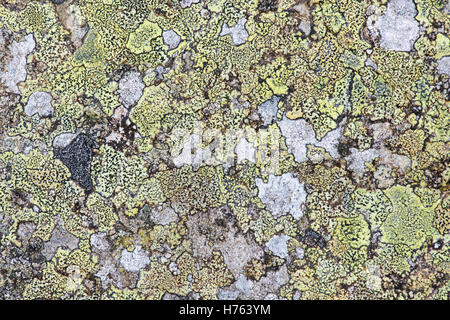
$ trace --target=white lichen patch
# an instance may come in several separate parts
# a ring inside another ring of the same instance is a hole
[[[307,2],[300,1],[291,9],[293,9],[299,14],[300,20],[299,29],[306,35],[310,35],[311,31],[311,23],[312,25],[311,18],[311,14]]]
[[[181,6],[184,10],[184,8],[188,8],[193,4],[199,3],[202,0],[181,0],[180,3]]]
[[[236,146],[235,151],[237,155],[237,163],[240,163],[239,164],[244,162],[244,160],[248,160],[250,162],[256,163],[256,149],[253,143],[248,142],[246,138],[241,138]]]
[[[249,35],[245,27],[247,20],[246,18],[242,18],[238,20],[238,21],[234,26],[230,27],[225,23],[223,24],[222,29],[220,36],[223,36],[230,35],[234,44],[234,45],[238,46],[243,44],[247,42]]]
[[[170,29],[162,32],[163,42],[168,46],[170,50],[177,48],[181,40],[181,37],[174,31]]]
[[[106,238],[106,233],[104,232],[97,232],[99,233],[92,234],[90,238],[90,245],[101,251],[106,251],[110,249],[110,246]]]
[[[355,148],[350,148],[350,155],[345,158],[348,164],[348,167],[356,176],[361,177],[365,174],[365,163],[371,161],[379,156],[379,152],[375,149],[371,149],[360,151]]]
[[[34,50],[35,46],[35,41],[32,34],[28,34],[22,41],[18,42],[13,42],[9,47],[10,54],[12,59],[8,60],[3,68],[1,65],[3,63],[0,63],[0,82],[4,83],[7,88],[11,92],[18,94],[20,94],[19,88],[17,86],[19,82],[25,81],[27,73],[26,68],[27,56]]]
[[[270,175],[267,184],[261,179],[257,178],[255,181],[258,188],[258,196],[272,214],[273,216],[277,218],[283,215],[290,214],[296,219],[300,218],[303,214],[302,206],[304,205],[307,195],[304,187],[304,183],[300,183],[297,178],[294,177],[292,173],[286,173],[280,176]]]
[[[437,69],[438,73],[442,74],[446,74],[450,76],[450,56],[446,56],[437,61],[438,65]]]
[[[190,134],[188,141],[184,142],[183,149],[177,157],[173,158],[173,162],[176,167],[181,167],[186,164],[195,166],[199,166],[202,162],[207,160],[209,157],[208,151],[200,147],[201,140],[201,136],[194,134]]]
[[[411,0],[390,0],[387,5],[387,9],[384,15],[379,18],[376,23],[376,28],[378,29],[381,36],[381,47],[391,50],[400,51],[410,51],[419,36],[419,23],[415,19],[417,12],[414,2]]]
[[[317,140],[312,126],[304,119],[291,120],[284,116],[282,120],[278,123],[282,134],[285,138],[288,151],[294,155],[296,161],[300,163],[307,160],[307,145],[310,144],[320,147],[325,148],[328,153],[334,158],[339,157],[338,148],[339,139],[341,136],[341,126],[329,132],[319,141]]]
[[[61,133],[54,138],[53,143],[53,147],[58,148],[63,148],[69,145],[77,136],[77,134],[73,133]]]
[[[143,251],[141,246],[136,245],[134,251],[131,252],[125,249],[122,250],[121,254],[120,263],[126,271],[133,272],[138,272],[142,269],[146,267],[150,262],[148,255],[145,251]]]
[[[173,222],[179,221],[178,216],[174,210],[170,207],[170,205],[165,204],[165,205],[153,209],[150,214],[150,219],[156,224],[163,225],[167,225]]]
[[[141,74],[136,71],[128,71],[119,82],[119,87],[118,91],[120,96],[119,100],[124,106],[128,108],[132,106],[139,101],[143,93],[145,86],[142,80]]]
[[[291,238],[287,235],[283,234],[279,235],[276,235],[271,238],[266,244],[267,248],[271,251],[277,256],[281,258],[285,259],[289,256],[288,252],[287,241]]]
[[[276,118],[278,110],[278,103],[280,99],[279,97],[275,96],[272,97],[272,98],[262,103],[258,108],[258,112],[260,116],[260,117],[263,121],[263,125],[267,126],[268,125],[272,124],[275,119],[276,121]]]
[[[42,92],[38,91],[31,94],[25,107],[24,106],[24,111],[28,116],[32,116],[37,113],[41,117],[46,117],[50,116],[54,113],[54,109],[51,103],[52,99],[52,95],[46,92]]]

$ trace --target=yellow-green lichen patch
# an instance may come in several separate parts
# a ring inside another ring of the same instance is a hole
[[[410,188],[398,186],[396,186],[384,191],[392,203],[393,211],[390,213],[381,227],[383,235],[382,241],[386,243],[395,244],[408,245],[413,249],[417,249],[423,244],[426,239],[435,236],[437,231],[433,226],[434,214],[434,209],[438,202],[434,202],[431,206],[425,206],[418,196],[415,195]]]

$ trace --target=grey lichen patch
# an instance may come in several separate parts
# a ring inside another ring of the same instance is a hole
[[[226,288],[218,289],[217,298],[221,300],[246,299],[279,299],[278,290],[289,281],[289,274],[286,265],[282,265],[278,270],[269,270],[266,275],[262,277],[257,281],[247,279],[244,275],[240,275],[233,284]]]
[[[142,76],[139,72],[135,71],[128,71],[124,76],[119,82],[119,88],[118,90],[120,97],[119,99],[125,107],[129,108],[139,101],[140,97],[142,96],[145,85],[142,80]]]
[[[67,248],[74,251],[78,246],[79,240],[77,237],[65,230],[62,223],[59,223],[53,230],[49,241],[45,242],[43,247],[42,253],[46,258],[47,260],[51,260],[56,253],[59,248]]]
[[[278,122],[282,134],[285,138],[288,151],[294,155],[296,161],[300,163],[307,160],[307,145],[310,144],[320,147],[325,148],[333,158],[337,158],[339,156],[338,149],[339,139],[341,136],[341,126],[329,132],[319,141],[316,139],[316,135],[311,125],[305,119],[291,120],[284,116],[282,120]]]
[[[38,91],[31,94],[25,107],[24,108],[24,112],[30,117],[37,113],[41,117],[49,117],[54,113],[54,109],[51,103],[52,99],[53,99],[51,94],[46,92],[42,92]]]
[[[35,42],[34,38],[32,34],[27,34],[22,41],[16,42],[16,41],[11,44],[8,49],[10,53],[11,59],[4,61],[0,62],[0,80],[9,90],[11,92],[19,94],[20,92],[18,86],[17,86],[19,82],[25,81],[27,74],[26,70],[27,56],[34,50],[35,46]]]
[[[355,148],[350,148],[350,155],[346,157],[347,162],[349,163],[348,167],[357,176],[362,177],[366,170],[365,166],[365,162],[369,162],[378,157],[379,153],[376,149],[371,149],[360,151]]]
[[[133,272],[138,272],[142,269],[146,267],[150,262],[148,255],[145,251],[143,251],[141,246],[136,245],[134,250],[131,252],[125,249],[121,253],[120,263],[126,271]]]
[[[415,19],[417,12],[414,2],[411,0],[390,0],[387,5],[387,9],[384,15],[379,18],[376,24],[381,36],[381,46],[386,49],[398,51],[410,51],[419,36],[419,23]]]
[[[104,257],[101,257],[98,270],[94,275],[99,278],[101,282],[102,287],[106,289],[109,285],[114,285],[120,288],[125,288],[125,283],[123,275],[120,273],[118,264],[115,258],[109,255],[105,255]]]
[[[174,210],[168,204],[164,204],[155,208],[151,209],[149,214],[150,216],[149,218],[153,223],[161,225],[167,225],[173,222],[175,222],[179,220],[178,216]]]
[[[104,232],[98,232],[100,233],[95,233],[91,235],[90,239],[90,243],[92,247],[96,248],[98,250],[102,251],[106,251],[110,249],[110,246],[106,238],[106,233]]]
[[[29,240],[32,236],[34,232],[36,229],[36,224],[32,222],[23,222],[25,223],[20,223],[17,230],[17,235],[20,240]]]
[[[267,208],[272,214],[273,216],[277,218],[283,215],[290,214],[296,219],[298,219],[303,215],[303,211],[302,207],[305,203],[307,194],[304,188],[304,183],[300,183],[297,178],[294,177],[292,173],[286,173],[280,176],[270,175],[267,184],[261,179],[257,178],[255,181],[258,188],[258,196],[262,202],[266,204]],[[281,193],[284,197],[279,197]]]
[[[288,250],[287,241],[291,238],[287,235],[283,234],[279,235],[276,235],[271,238],[266,244],[267,248],[271,251],[277,256],[281,258],[286,259],[288,256]]]
[[[234,45],[238,46],[243,44],[247,42],[249,35],[245,27],[247,20],[246,18],[240,18],[237,23],[231,27],[224,23],[222,27],[222,32],[221,30],[220,36],[223,36],[230,35],[234,44]]]
[[[218,250],[222,253],[225,263],[234,276],[237,277],[242,273],[245,266],[252,259],[261,259],[264,253],[261,247],[248,235],[243,235],[235,225],[236,221],[228,205],[223,207],[208,210],[207,212],[201,212],[189,217],[186,224],[189,231],[190,238],[192,239],[192,247],[194,256],[204,259],[210,258],[214,250]]]
[[[67,132],[69,133],[62,133],[56,136],[53,141],[53,147],[56,148],[64,148],[68,146],[77,136],[77,134]]]
[[[91,152],[92,143],[87,136],[80,134],[69,144],[62,148],[54,148],[54,153],[56,158],[62,161],[64,165],[66,165],[70,172],[73,179],[78,182],[80,186],[84,188],[86,193],[88,194],[92,191],[93,185],[90,171],[92,156],[92,150]]]
[[[249,142],[248,141],[247,139],[243,137],[239,141],[236,146],[235,151],[237,155],[237,163],[244,163],[244,160],[248,160],[249,162],[256,163],[256,149],[253,143]]]
[[[446,74],[450,76],[450,56],[447,56],[442,58],[437,61],[438,65],[437,69],[439,74]]]
[[[447,3],[444,8],[443,10],[445,14],[448,14],[446,15],[450,14],[450,1],[447,1]]]
[[[365,62],[365,65],[368,66],[372,67],[375,71],[379,68],[378,67],[377,64],[372,61],[373,60],[369,58],[371,57],[368,57]]]
[[[98,268],[95,276],[99,278],[102,286],[105,290],[108,286],[113,285],[119,288],[124,288],[129,282],[122,272],[120,272],[120,254],[118,255],[108,240],[107,232],[98,232],[91,235],[90,240],[91,247],[93,255],[98,259]]]
[[[170,50],[177,48],[181,40],[181,37],[174,31],[170,29],[168,30],[163,31],[162,35],[164,43],[168,46]]]
[[[306,1],[299,1],[296,5],[291,8],[298,12],[300,18],[300,22],[299,27],[301,31],[305,33],[305,35],[310,35],[312,27],[311,15],[310,10]]]
[[[275,119],[276,121],[276,118],[278,110],[278,104],[280,100],[281,99],[277,96],[273,96],[268,100],[262,103],[258,108],[258,112],[260,116],[260,117],[263,121],[263,125],[267,126],[268,125],[272,124]]]
[[[199,3],[201,0],[180,0],[180,4],[183,9],[186,8],[188,8],[193,4]]]

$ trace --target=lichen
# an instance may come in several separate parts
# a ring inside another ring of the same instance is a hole
[[[408,0],[321,0],[307,1],[281,0],[229,1],[57,0],[51,1],[7,0],[0,3],[0,299],[448,299],[450,210],[449,183],[449,5],[444,1]]]

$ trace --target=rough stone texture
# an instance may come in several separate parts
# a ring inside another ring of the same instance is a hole
[[[82,14],[79,6],[75,2],[71,1],[60,0],[58,1],[53,1],[53,3],[58,4],[56,10],[59,18],[64,27],[70,32],[71,36],[71,41],[75,49],[77,49],[83,44],[83,40],[87,33],[89,29],[89,27],[86,20]]]
[[[42,253],[48,261],[54,256],[59,248],[68,248],[72,251],[78,247],[79,239],[72,234],[68,232],[62,227],[55,227],[52,233],[51,237],[48,242],[45,242],[43,250],[42,249]]]
[[[247,235],[243,235],[234,225],[232,213],[228,207],[226,206],[216,209],[212,209],[205,213],[200,213],[188,218],[187,225],[192,241],[194,256],[206,259],[212,256],[214,250],[219,250],[223,255],[225,262],[234,276],[238,277],[242,272],[247,263],[253,258],[261,259],[263,255],[263,251],[253,239]]]
[[[170,223],[178,221],[178,217],[174,210],[170,207],[170,206],[166,205],[161,208],[156,208],[152,210],[151,209],[150,218],[155,224],[166,225],[170,224]]]

